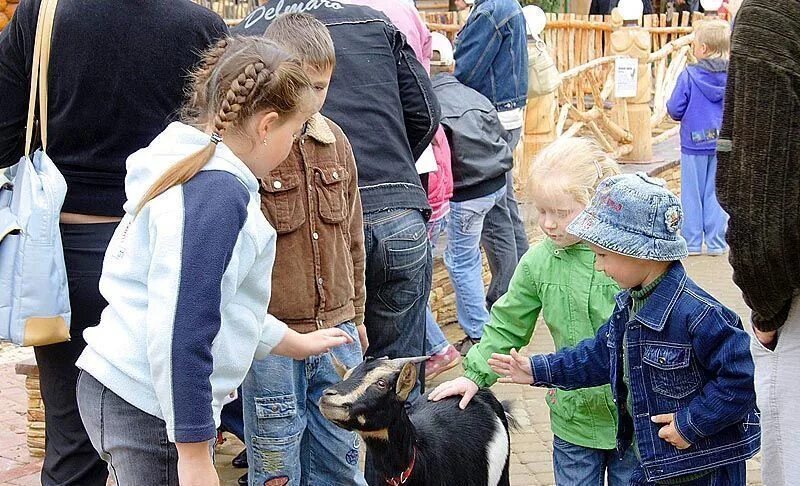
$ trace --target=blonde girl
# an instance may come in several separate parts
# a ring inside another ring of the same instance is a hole
[[[460,405],[465,408],[479,388],[492,386],[500,377],[486,364],[493,353],[505,354],[529,344],[540,313],[552,336],[557,349],[574,345],[586,338],[591,338],[606,321],[614,309],[614,296],[620,290],[612,280],[594,269],[594,253],[584,244],[566,232],[566,227],[589,203],[600,181],[619,172],[617,164],[603,153],[594,142],[584,138],[560,138],[542,151],[533,162],[530,181],[530,197],[538,212],[538,225],[546,237],[527,252],[518,264],[507,293],[494,304],[481,342],[470,350],[464,361],[464,376],[442,384],[432,391],[428,399],[435,400],[463,394]],[[637,459],[628,453],[621,461],[615,454],[617,418],[610,387],[604,386],[577,391],[549,390],[545,400],[550,408],[551,427],[554,434],[554,468],[556,484],[603,484],[607,472],[610,485],[627,485]]]
[[[257,177],[263,177],[287,157],[294,138],[315,108],[313,89],[299,62],[261,38],[225,38],[205,55],[203,64],[194,75],[193,91],[183,121],[170,124],[149,146],[131,155],[127,162],[125,215],[111,240],[104,262],[99,288],[108,302],[98,326],[85,331],[87,346],[76,365],[82,370],[77,391],[80,414],[91,440],[119,486],[147,484],[218,485],[211,454],[222,405],[242,381],[254,357],[271,352],[301,360],[352,340],[338,328],[300,336],[267,313],[276,235],[260,211]]]

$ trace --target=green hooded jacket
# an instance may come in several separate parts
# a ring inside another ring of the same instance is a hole
[[[489,387],[499,378],[486,363],[493,353],[508,354],[512,348],[518,349],[528,344],[533,334],[540,313],[549,329],[557,349],[574,346],[584,339],[594,337],[597,330],[611,317],[615,304],[614,297],[620,290],[616,283],[602,273],[594,270],[594,253],[584,244],[580,243],[564,248],[558,247],[548,238],[533,247],[524,255],[516,269],[508,290],[492,307],[490,321],[485,327],[481,342],[472,348],[464,360],[465,376],[481,387]],[[566,441],[580,446],[599,449],[612,449],[616,447],[617,414],[610,386],[605,386],[569,391],[550,389],[545,399],[550,409],[551,427],[554,434]]]

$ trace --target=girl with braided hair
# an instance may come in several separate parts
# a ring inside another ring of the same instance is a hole
[[[264,177],[287,157],[294,139],[316,109],[312,87],[299,62],[268,41],[258,38],[227,38],[211,49],[194,75],[193,88],[182,122],[171,123],[149,146],[129,156],[127,163],[125,214],[108,247],[100,282],[101,292],[108,302],[99,325],[85,332],[87,346],[76,364],[82,371],[78,381],[78,406],[89,437],[119,485],[217,485],[219,481],[211,457],[222,405],[242,381],[254,357],[261,358],[270,352],[298,359],[326,352],[353,339],[338,328],[300,335],[267,313],[276,234],[261,213],[258,177]]]

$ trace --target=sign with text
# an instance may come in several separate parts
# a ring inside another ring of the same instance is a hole
[[[636,96],[638,85],[638,59],[631,57],[618,57],[615,63],[615,96],[618,98],[631,98]]]

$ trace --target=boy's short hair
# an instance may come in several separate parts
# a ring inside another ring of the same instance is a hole
[[[279,16],[269,25],[264,34],[265,37],[273,41],[282,48],[299,58],[303,65],[321,72],[334,69],[336,64],[334,45],[327,27],[315,17],[305,13],[287,13]]]
[[[701,44],[705,44],[712,54],[716,54],[724,58],[728,57],[730,49],[730,25],[726,21],[719,19],[710,19],[697,22],[694,29],[695,41]]]

